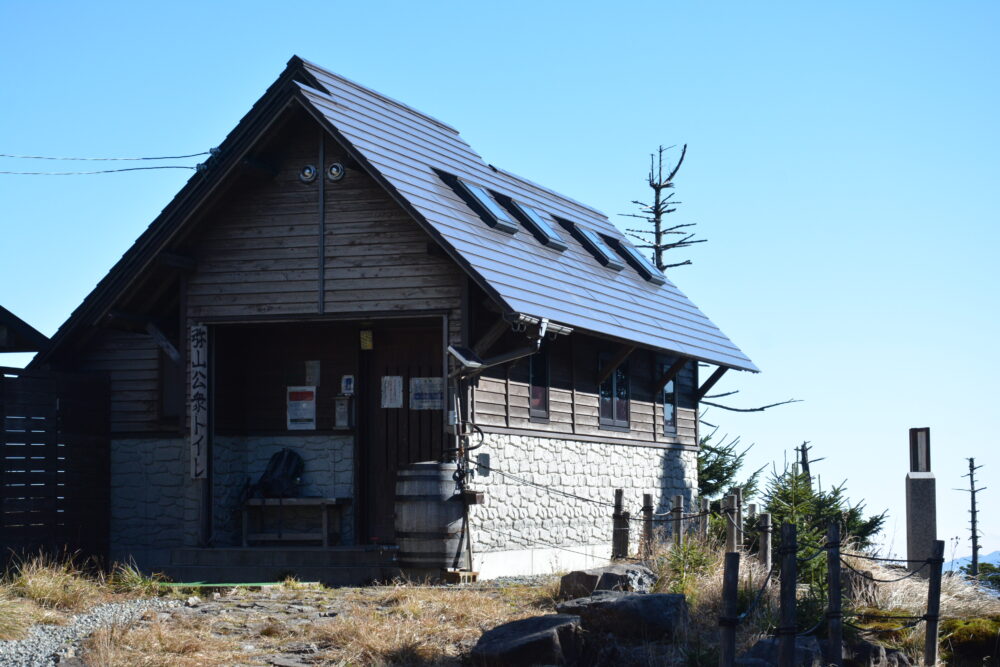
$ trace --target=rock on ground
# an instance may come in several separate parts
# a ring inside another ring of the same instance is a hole
[[[557,614],[517,620],[497,627],[484,633],[472,650],[471,655],[473,664],[482,667],[511,667],[535,665],[563,665],[576,663],[581,652],[582,642],[579,616]]]
[[[760,667],[764,665],[777,665],[779,653],[779,640],[775,638],[765,638],[760,640],[745,653],[736,660],[736,665],[740,667]],[[814,636],[795,637],[795,651],[794,664],[798,667],[821,667],[825,664],[819,642]]]
[[[601,590],[611,590],[647,593],[651,591],[657,580],[656,574],[646,566],[635,564],[614,564],[599,568],[573,571],[561,577],[559,596],[564,599],[584,597]]]
[[[567,601],[557,605],[557,611],[561,614],[579,615],[583,628],[590,632],[606,632],[625,638],[660,639],[670,640],[683,633],[688,621],[688,610],[685,596],[681,594],[646,594],[615,591],[599,591],[590,596]]]

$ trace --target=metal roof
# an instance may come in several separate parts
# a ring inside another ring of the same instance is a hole
[[[453,128],[407,106],[305,61],[305,69],[323,90],[299,83],[302,99],[340,134],[409,206],[436,237],[444,241],[474,276],[511,311],[624,340],[736,369],[758,371],[754,365],[668,278],[661,286],[648,281],[630,267],[618,272],[603,266],[573,238],[566,238],[568,250],[554,253],[523,228],[513,235],[490,227],[435,173],[436,169],[480,185],[586,229],[628,243],[621,231],[598,211],[487,164]]]

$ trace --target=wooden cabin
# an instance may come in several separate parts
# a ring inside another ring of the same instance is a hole
[[[756,371],[750,360],[598,211],[484,162],[451,126],[294,56],[284,71],[55,335],[31,368],[104,374],[110,381],[110,556],[189,580],[258,580],[287,572],[338,583],[391,572],[400,546],[398,475],[414,463],[460,461],[468,529],[462,540],[464,565],[490,576],[587,565],[609,558],[613,489],[624,488],[624,507],[636,516],[647,492],[661,512],[679,494],[689,509],[697,494],[698,400],[726,369]],[[295,496],[267,500],[255,485],[276,452],[288,448],[303,459]]]

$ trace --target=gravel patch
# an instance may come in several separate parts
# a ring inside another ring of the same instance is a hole
[[[69,644],[81,641],[98,629],[118,624],[127,624],[133,622],[147,609],[176,607],[181,605],[181,601],[155,598],[109,603],[100,605],[87,612],[75,615],[70,623],[64,626],[50,625],[37,625],[32,628],[28,637],[21,640],[0,640],[0,665],[7,667],[49,667],[57,664],[56,654]]]

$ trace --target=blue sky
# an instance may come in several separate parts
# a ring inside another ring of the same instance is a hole
[[[784,3],[551,2],[459,3],[313,3],[294,6],[260,2],[84,3],[0,1],[0,153],[79,156],[166,155],[201,151],[218,144],[295,53],[453,124],[486,160],[613,214],[631,212],[630,200],[643,197],[648,153],[659,144],[689,143],[689,155],[677,181],[682,207],[673,220],[694,223],[707,242],[684,253],[695,265],[673,271],[672,278],[765,371],[757,376],[730,372],[717,388],[742,392],[730,402],[748,406],[793,397],[804,402],[752,416],[709,411],[708,419],[753,447],[752,463],[771,464],[804,440],[812,442],[823,484],[847,482],[850,497],[890,512],[886,538],[899,550],[904,542],[903,482],[907,468],[907,428],[931,426],[942,538],[967,537],[967,495],[956,491],[970,455],[983,465],[984,506],[1000,491],[1000,412],[997,408],[998,271],[993,256],[1000,240],[995,209],[1000,133],[996,120],[1000,97],[1000,5],[991,2]],[[189,174],[179,170],[93,176],[43,177],[0,175],[0,303],[50,335],[183,184]],[[58,170],[100,165],[0,159],[0,170]],[[1000,517],[984,515],[985,551],[1000,549]]]

